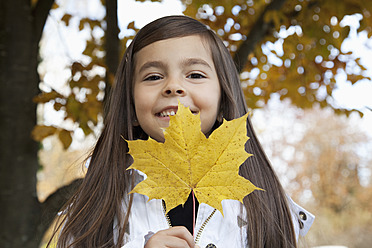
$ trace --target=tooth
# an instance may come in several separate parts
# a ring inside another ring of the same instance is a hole
[[[177,113],[173,110],[166,110],[164,111],[159,113],[160,118],[161,117],[166,117],[173,116]]]

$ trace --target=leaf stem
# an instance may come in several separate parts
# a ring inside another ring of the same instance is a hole
[[[193,205],[193,235],[195,241],[195,197],[193,189],[192,191]]]

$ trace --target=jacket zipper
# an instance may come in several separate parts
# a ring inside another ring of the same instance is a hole
[[[210,215],[208,217],[203,223],[200,228],[195,238],[195,243],[198,244],[200,237],[205,227],[212,217],[216,211],[216,209],[214,209]]]
[[[162,206],[164,215],[167,221],[169,227],[172,227],[169,215],[166,213],[166,208],[165,203],[162,199]]]
[[[196,236],[195,237],[195,243],[198,244],[200,237],[205,227],[213,216],[215,214],[216,210],[215,208],[212,212],[203,223],[200,228]],[[164,201],[162,201],[163,211],[166,219],[169,226],[170,227],[172,227],[171,222],[169,216],[166,212],[166,207]]]

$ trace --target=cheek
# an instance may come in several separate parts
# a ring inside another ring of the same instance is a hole
[[[138,121],[141,126],[144,124],[144,120],[145,121],[149,118],[149,114],[151,114],[151,112],[149,108],[146,104],[146,101],[138,101],[136,105],[135,106],[135,111],[136,117]]]
[[[206,134],[210,132],[215,123],[219,112],[220,107],[220,99],[218,98],[214,98],[212,103],[210,102],[208,103],[210,103],[206,109],[201,113],[201,129],[204,134]]]
[[[142,101],[144,100],[140,98],[136,98],[134,101],[135,106],[134,110],[135,110],[136,119],[137,119],[139,125],[142,126],[143,124],[143,119],[146,118],[146,109],[147,109],[146,105],[146,101]]]
[[[137,113],[137,110],[141,110],[146,108],[146,106],[147,100],[146,102],[147,97],[144,91],[139,88],[135,87],[133,94],[133,98],[136,111]]]
[[[201,130],[204,134],[209,133],[212,128],[214,125],[216,121],[216,115],[210,115],[206,116],[202,116],[201,119]]]

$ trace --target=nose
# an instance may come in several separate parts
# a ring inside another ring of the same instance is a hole
[[[182,96],[186,95],[186,91],[182,85],[178,82],[172,80],[165,85],[163,89],[163,96],[169,97],[170,96]]]

